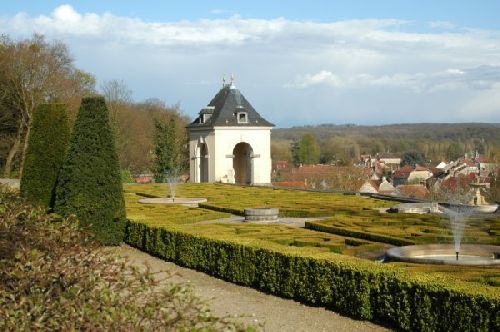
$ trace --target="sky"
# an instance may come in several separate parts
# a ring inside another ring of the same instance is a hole
[[[158,98],[170,105],[179,104],[183,113],[193,118],[206,105],[222,86],[222,78],[234,74],[234,84],[263,117],[280,127],[322,124],[375,124],[441,122],[500,122],[500,1],[474,0],[412,1],[408,0],[294,1],[237,1],[92,1],[8,1],[0,0],[0,32],[14,39],[30,38],[34,32],[44,34],[48,40],[58,40],[67,44],[77,67],[95,75],[98,88],[107,80],[122,80],[133,93],[134,100],[139,102],[149,98]]]

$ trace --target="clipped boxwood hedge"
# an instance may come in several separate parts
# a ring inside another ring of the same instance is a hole
[[[53,207],[54,192],[60,169],[64,159],[70,136],[70,131],[66,107],[64,104],[41,104],[34,113],[30,137],[27,149],[24,171],[20,183],[20,188],[22,196],[27,199],[30,203],[47,207]]]
[[[64,216],[76,214],[82,226],[93,233],[98,241],[104,244],[117,245],[123,241],[125,225],[125,208],[119,163],[113,135],[109,123],[108,110],[105,103],[104,97],[97,96],[83,98],[76,120],[65,160],[61,169],[56,190],[55,211]]]
[[[267,292],[309,303],[319,304],[356,318],[371,320],[391,325],[403,330],[434,331],[500,331],[500,294],[481,287],[474,287],[445,277],[441,280],[430,279],[426,274],[410,275],[392,265],[383,265],[350,257],[326,253],[309,253],[302,248],[280,248],[268,244],[211,238],[187,230],[150,227],[139,222],[129,221],[126,234],[126,242],[140,249],[181,265],[201,271],[232,282],[260,289]]]
[[[381,235],[365,232],[350,230],[346,228],[337,227],[329,225],[325,225],[320,222],[315,222],[305,222],[305,228],[308,229],[323,232],[335,234],[345,236],[358,238],[376,242],[381,242],[399,246],[413,245],[416,244],[414,241],[404,239]]]

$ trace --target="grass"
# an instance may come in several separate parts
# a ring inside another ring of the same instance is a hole
[[[232,209],[241,212],[247,207],[278,207],[283,212],[303,216],[330,216],[327,220],[314,222],[324,225],[394,238],[410,240],[416,243],[443,242],[451,242],[450,233],[445,230],[444,220],[438,216],[432,215],[397,214],[380,214],[373,208],[388,207],[395,203],[349,195],[320,193],[259,187],[243,187],[219,184],[182,184],[177,187],[177,197],[203,197],[208,199],[208,206],[221,210]],[[347,235],[341,235],[279,225],[243,224],[216,222],[214,220],[228,217],[229,214],[202,208],[190,208],[172,205],[150,205],[136,203],[140,197],[136,194],[158,197],[166,197],[168,189],[166,184],[138,185],[125,185],[125,195],[128,218],[155,227],[164,227],[216,239],[235,241],[239,243],[255,246],[271,246],[277,248],[294,248],[308,254],[329,255],[342,254],[352,256],[364,256],[371,253],[382,253],[386,246],[382,241],[374,241]],[[500,268],[446,266],[399,263],[387,263],[387,267],[403,268],[411,273],[422,273],[433,278],[450,277],[476,285],[498,289],[500,285]],[[499,244],[499,219],[488,219],[484,221],[473,220],[466,231],[465,242]],[[199,222],[210,220],[214,221],[209,224]]]

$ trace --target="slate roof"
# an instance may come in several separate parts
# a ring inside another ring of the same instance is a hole
[[[228,127],[274,127],[274,125],[263,118],[252,106],[246,99],[241,92],[232,85],[225,85],[215,96],[210,102],[206,108],[201,110],[199,115],[192,123],[188,125],[188,128],[204,128],[217,126]],[[245,123],[239,123],[236,116],[237,112],[246,112],[248,121]],[[202,119],[202,114],[211,113],[209,109],[213,109],[213,113],[211,117],[203,123]]]

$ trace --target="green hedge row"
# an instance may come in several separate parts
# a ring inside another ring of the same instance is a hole
[[[309,303],[319,304],[356,318],[371,320],[391,325],[403,330],[434,331],[500,331],[500,297],[498,293],[492,294],[481,288],[473,288],[457,283],[450,285],[449,280],[440,282],[430,280],[426,275],[410,276],[395,267],[388,265],[381,266],[375,263],[333,254],[314,254],[292,248],[278,249],[269,244],[239,243],[229,239],[215,239],[181,230],[149,227],[137,222],[129,221],[126,234],[126,242],[140,249],[178,264],[201,271],[232,282],[256,288],[274,294]]]
[[[241,216],[244,216],[244,211],[242,210],[230,208],[216,206],[214,205],[204,203],[200,203],[199,206],[201,208],[220,212],[229,213]]]
[[[337,227],[329,225],[325,225],[320,222],[305,222],[305,228],[308,229],[323,232],[335,234],[345,236],[358,238],[376,242],[381,242],[399,246],[413,245],[416,244],[414,241],[404,239],[381,235],[365,232],[350,230],[345,228]]]
[[[307,211],[295,210],[284,209],[280,208],[279,213],[279,217],[287,217],[304,218],[323,217],[328,214],[324,212],[311,212]],[[221,207],[210,204],[202,203],[198,205],[203,208],[220,212],[230,213],[235,215],[244,216],[244,211],[239,209],[229,208],[225,207]]]

